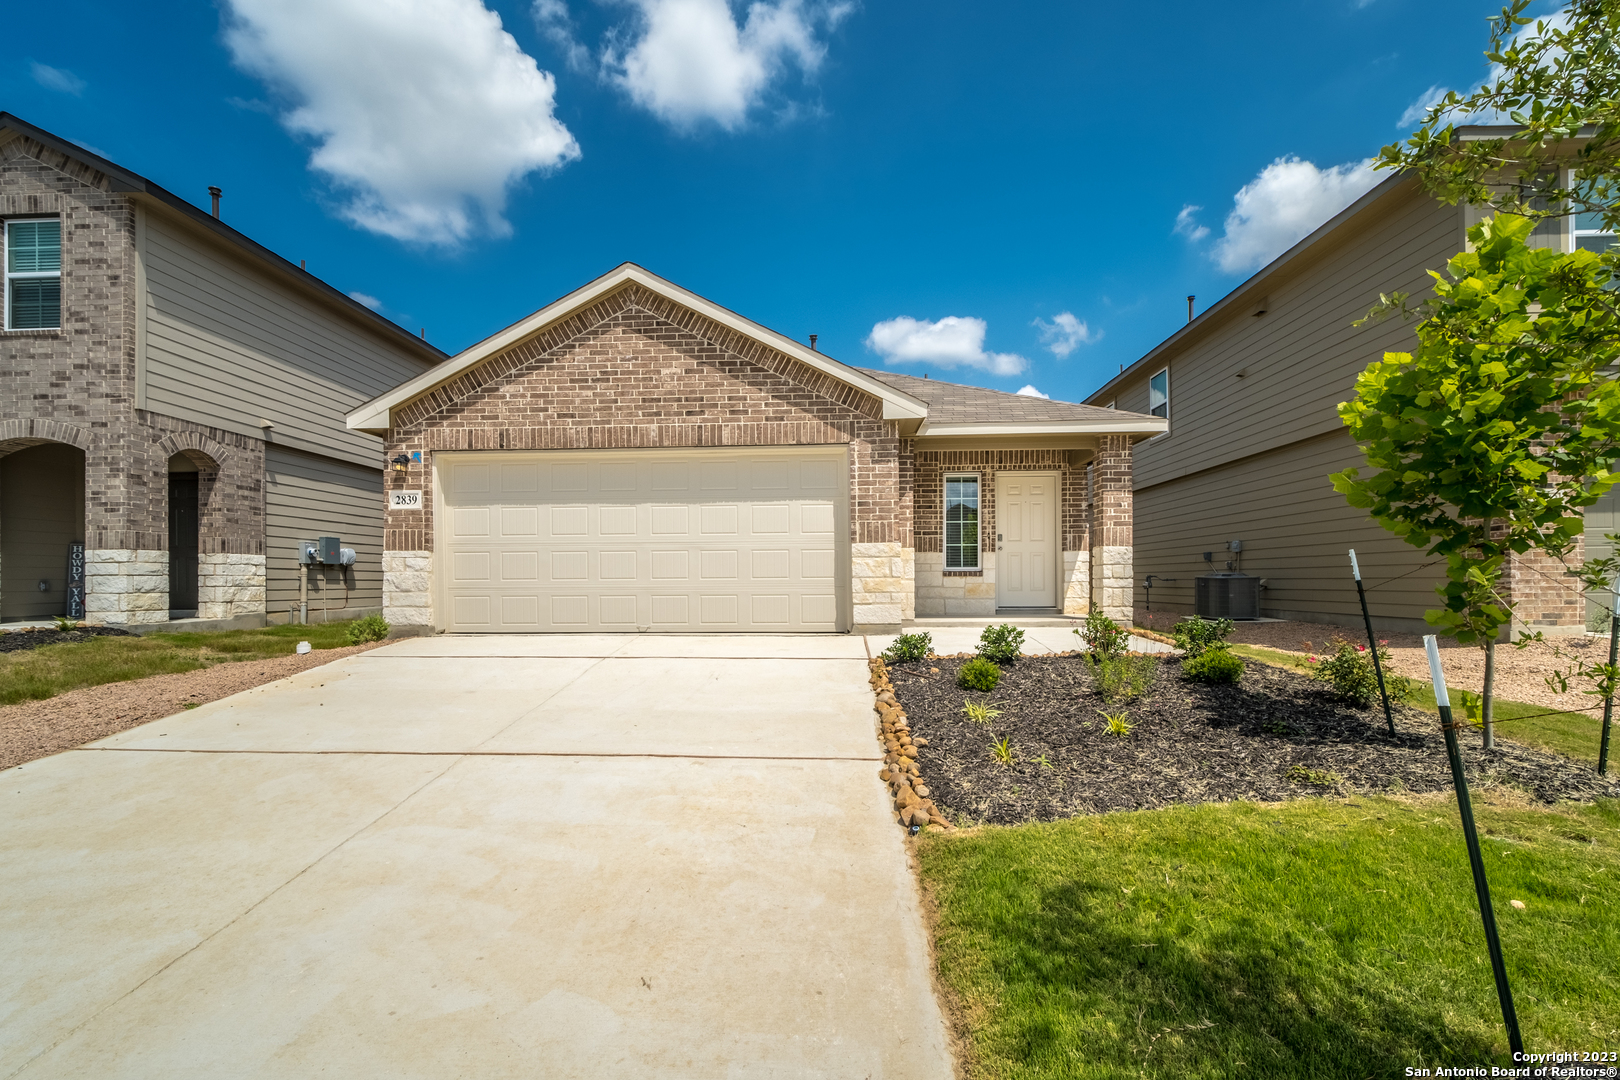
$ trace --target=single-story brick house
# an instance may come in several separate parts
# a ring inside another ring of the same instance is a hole
[[[389,623],[418,632],[715,631],[878,631],[930,616],[1102,610],[1122,622],[1131,616],[1131,460],[1133,444],[1165,430],[1164,419],[849,367],[628,263],[349,413],[349,428],[383,437],[390,462],[384,557],[384,608]]]

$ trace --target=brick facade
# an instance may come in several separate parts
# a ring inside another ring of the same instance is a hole
[[[105,175],[25,137],[0,145],[0,218],[58,214],[62,223],[62,328],[0,332],[0,455],[46,442],[66,443],[84,451],[85,532],[89,580],[88,611],[91,618],[112,622],[153,622],[167,620],[167,478],[169,457],[184,452],[200,469],[201,552],[221,556],[264,557],[264,446],[259,440],[136,409],[135,209],[130,195],[112,191]],[[242,606],[239,589],[231,600],[215,602],[235,609]]]
[[[401,575],[434,548],[432,455],[435,451],[818,445],[845,445],[849,462],[849,542],[868,553],[855,563],[856,578],[872,578],[873,589],[856,586],[856,625],[898,625],[902,609],[889,584],[903,538],[910,536],[910,504],[900,496],[901,454],[896,424],[883,420],[880,400],[638,285],[630,285],[585,307],[543,332],[460,373],[423,396],[395,410],[386,456],[421,451],[422,461],[388,476],[389,487],[422,490],[422,509],[388,511],[384,542]],[[401,609],[425,603],[415,592],[386,585]]]

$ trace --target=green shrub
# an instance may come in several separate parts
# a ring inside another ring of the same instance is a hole
[[[981,656],[968,660],[960,669],[957,677],[958,685],[965,689],[987,692],[994,690],[999,681],[1001,673],[999,665]]]
[[[981,636],[978,647],[979,656],[995,664],[1014,663],[1019,658],[1024,640],[1024,631],[1007,624],[985,627]]]
[[[1378,690],[1377,677],[1367,646],[1353,644],[1340,639],[1333,656],[1326,658],[1309,657],[1309,661],[1315,665],[1313,672],[1316,677],[1330,683],[1336,698],[1359,707],[1365,707],[1371,704]],[[1387,650],[1383,650],[1381,659],[1387,659]]]
[[[1128,702],[1140,697],[1145,693],[1157,668],[1157,661],[1151,656],[1118,655],[1090,658],[1092,671],[1098,693],[1108,702]]]
[[[371,615],[352,622],[345,635],[345,641],[350,645],[356,645],[374,641],[384,640],[388,637],[390,626],[380,615]]]
[[[1200,654],[1188,657],[1182,663],[1182,672],[1186,677],[1195,681],[1210,683],[1237,683],[1244,673],[1244,664],[1239,658],[1223,648],[1212,648]]]
[[[59,632],[66,632],[76,629],[78,625],[78,620],[69,617],[61,616],[53,616],[54,628]]]
[[[992,703],[977,703],[969,701],[964,703],[962,711],[971,722],[988,727],[993,719],[1002,715],[1002,711],[994,707]]]
[[[1111,714],[1098,709],[1106,721],[1108,733],[1123,737],[1129,735],[1134,725],[1128,721],[1128,713],[1124,710]]]
[[[1184,650],[1189,657],[1196,657],[1213,650],[1221,650],[1228,647],[1225,638],[1233,630],[1233,622],[1228,619],[1205,620],[1196,615],[1179,623],[1172,630],[1172,635],[1177,647]]]
[[[891,663],[921,661],[927,659],[932,650],[931,634],[927,632],[900,635],[881,655],[884,661]]]
[[[1099,657],[1109,657],[1123,654],[1128,647],[1129,633],[1100,611],[1091,611],[1083,626],[1075,629],[1074,633],[1080,637],[1092,656]]]

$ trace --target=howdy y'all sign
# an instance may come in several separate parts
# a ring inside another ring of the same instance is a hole
[[[81,543],[70,543],[67,579],[67,617],[81,620],[85,615],[86,576],[85,559],[85,546]]]

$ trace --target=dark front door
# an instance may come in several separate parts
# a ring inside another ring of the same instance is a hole
[[[186,612],[194,615],[198,607],[199,501],[198,473],[169,473],[169,531],[170,561],[169,572],[171,613]]]

